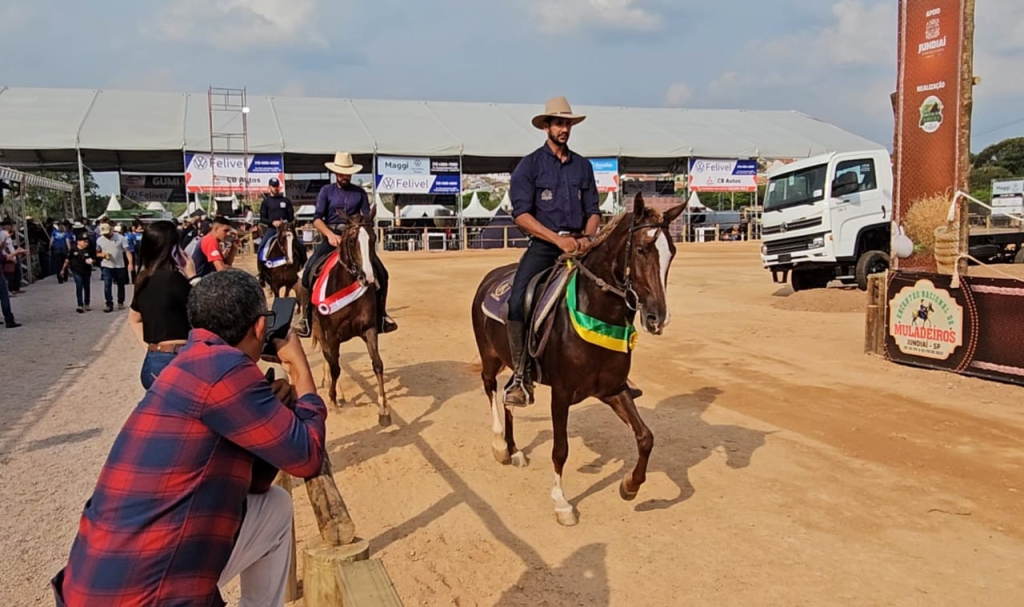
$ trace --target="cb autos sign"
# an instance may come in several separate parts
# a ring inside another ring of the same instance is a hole
[[[245,156],[238,154],[217,154],[212,157],[209,153],[185,153],[185,182],[189,193],[241,194],[247,189],[254,194],[263,191],[269,187],[269,179],[276,177],[284,184],[284,175],[283,156],[276,154],[260,154],[250,155],[246,166]]]
[[[702,192],[757,192],[757,160],[749,160],[693,159],[690,165],[688,186],[691,191]]]
[[[434,159],[423,157],[402,157],[380,156],[377,162],[377,174],[375,180],[377,191],[382,194],[417,194],[448,195],[461,193],[461,168],[459,159]]]

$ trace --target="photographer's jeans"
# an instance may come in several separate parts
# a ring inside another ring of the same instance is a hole
[[[141,382],[144,389],[148,390],[153,384],[162,371],[174,360],[176,354],[165,352],[155,352],[149,351],[145,356],[140,375]]]
[[[100,269],[104,286],[104,291],[105,303],[107,307],[113,307],[112,284],[116,282],[117,288],[117,303],[122,306],[125,301],[125,288],[127,281],[127,272],[126,268],[108,268],[104,267]]]

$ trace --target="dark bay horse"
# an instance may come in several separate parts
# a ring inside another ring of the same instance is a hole
[[[302,268],[300,248],[304,246],[298,238],[292,225],[286,221],[282,221],[278,226],[275,242],[268,247],[265,254],[266,259],[272,262],[283,259],[284,261],[275,267],[264,267],[264,274],[267,284],[275,297],[287,297],[290,292],[294,291],[299,280],[299,272]]]
[[[652,335],[660,335],[671,318],[665,297],[668,274],[675,252],[668,225],[683,212],[686,202],[663,213],[645,206],[641,194],[637,194],[632,212],[618,216],[602,229],[597,238],[572,264],[576,273],[576,309],[589,318],[624,327],[631,327],[639,311],[641,327]],[[631,363],[631,347],[623,353],[585,341],[577,332],[564,295],[551,313],[548,343],[537,359],[538,383],[550,386],[555,482],[551,493],[558,522],[569,527],[578,523],[578,516],[563,494],[562,473],[568,454],[567,420],[570,407],[594,396],[606,404],[634,431],[640,456],[635,467],[620,483],[620,496],[626,500],[633,500],[646,479],[646,470],[653,445],[653,435],[640,417],[627,381]],[[504,368],[513,368],[505,325],[482,313],[481,304],[515,264],[491,270],[482,281],[473,300],[472,321],[482,365],[481,375],[492,412],[494,437],[492,443],[493,454],[501,464],[527,465],[526,456],[515,447],[512,412],[502,406],[496,377]]]
[[[370,252],[375,245],[375,236],[372,228],[375,205],[368,220],[358,216],[354,218],[344,218],[346,227],[339,234],[341,241],[338,247],[339,261],[330,271],[326,284],[328,293],[335,293],[355,283],[366,288],[362,295],[341,309],[326,315],[316,308],[313,312],[313,344],[321,347],[330,372],[330,384],[329,395],[332,403],[338,407],[337,385],[341,370],[340,363],[340,348],[342,344],[356,337],[361,338],[366,344],[378,385],[379,424],[385,427],[391,425],[391,416],[384,387],[384,366],[379,353],[378,334],[379,320],[375,290],[377,286],[371,261]],[[342,391],[341,402],[346,401]]]

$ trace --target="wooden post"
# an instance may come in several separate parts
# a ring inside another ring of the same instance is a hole
[[[297,557],[294,516],[293,515],[292,526],[291,559],[286,585],[285,596],[285,602],[290,602],[299,599],[297,576]],[[274,484],[288,491],[290,497],[292,494],[292,483],[291,476],[281,470],[274,482]]]
[[[338,584],[338,568],[342,563],[369,559],[369,542],[355,536],[355,528],[343,499],[334,480],[330,457],[326,455],[319,475],[304,481],[322,538],[307,543],[304,552],[304,577],[303,596],[305,605],[309,607],[333,607],[347,604],[342,602],[341,589]]]
[[[960,165],[957,172],[959,178],[956,187],[965,192],[969,192],[969,182],[971,167],[970,150],[973,101],[973,88],[975,84],[974,63],[975,0],[964,0],[963,9],[963,18],[961,68],[961,89],[960,126],[958,146]],[[960,239],[960,252],[969,251],[969,204],[967,199],[961,198],[958,203]],[[967,258],[960,258],[957,263],[959,274],[967,276],[969,267]]]
[[[305,481],[306,488],[316,517],[322,538],[330,545],[338,546],[351,543],[355,538],[355,526],[351,519],[346,506],[334,480],[329,456],[325,454],[320,474]]]
[[[864,353],[884,356],[885,344],[885,337],[887,332],[886,297],[887,273],[879,273],[868,276],[868,282],[867,291],[868,303],[866,315],[865,340]]]

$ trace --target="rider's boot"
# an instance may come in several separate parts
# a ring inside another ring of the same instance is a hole
[[[634,383],[627,376],[627,386],[633,399],[637,399],[643,395],[643,391]]]
[[[529,378],[525,375],[526,360],[524,343],[526,337],[525,322],[509,320],[507,325],[509,344],[514,367],[513,371],[514,375],[504,393],[504,406],[526,407],[532,399],[528,392],[532,392],[532,388],[529,384]]]
[[[312,303],[307,301],[303,310],[303,316],[299,325],[295,327],[295,331],[298,336],[302,338],[307,338],[311,336],[312,332],[312,317],[313,307]]]
[[[380,311],[380,317],[379,321],[380,325],[378,328],[381,334],[393,332],[398,329],[397,323],[390,317],[385,308],[385,304],[378,294],[378,308]]]

